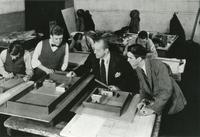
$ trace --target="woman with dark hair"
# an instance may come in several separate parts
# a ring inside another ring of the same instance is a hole
[[[26,75],[24,78],[24,80],[29,80],[33,74],[32,68],[31,65],[31,56],[29,52],[24,50],[20,42],[18,41],[14,41],[16,42],[11,43],[8,49],[3,50],[0,55],[0,73],[3,77],[7,78],[11,78],[14,77],[15,74],[21,74]]]
[[[140,82],[140,95],[142,100],[137,106],[140,113],[140,114],[145,115],[149,115],[153,113],[159,114],[163,111],[168,113],[169,114],[173,114],[178,112],[182,110],[186,104],[186,101],[181,90],[178,85],[175,81],[171,76],[170,74],[171,70],[169,70],[170,68],[160,61],[156,59],[150,59],[146,57],[146,56],[148,52],[143,46],[138,44],[135,44],[128,47],[127,58],[128,56],[128,61],[131,65],[134,70],[135,68]]]

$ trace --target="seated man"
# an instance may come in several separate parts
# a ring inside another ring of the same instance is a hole
[[[100,81],[109,86],[111,90],[121,90],[129,92],[133,92],[135,93],[137,92],[139,87],[139,83],[137,78],[136,73],[131,67],[129,63],[121,56],[112,52],[110,52],[107,40],[104,38],[100,37],[100,38],[95,39],[94,48],[94,53],[91,53],[88,57],[84,64],[85,65],[80,66],[78,69],[73,72],[69,72],[67,76],[73,76],[80,75],[87,72],[91,72],[95,75],[96,79],[100,80]]]
[[[132,41],[128,42],[128,44],[125,49],[124,54],[124,56],[127,52],[127,48],[131,45],[135,44],[139,44],[141,45],[146,49],[148,53],[147,52],[147,57],[152,58],[156,58],[158,55],[154,44],[150,38],[148,37],[148,33],[145,31],[140,31],[135,41],[134,42]]]
[[[166,110],[169,114],[173,114],[178,112],[182,110],[186,104],[186,101],[181,90],[178,85],[175,81],[170,75],[170,68],[160,61],[155,59],[150,59],[145,56],[149,52],[142,45],[136,44],[134,45],[129,46],[127,55],[128,59],[128,61],[134,69],[136,69],[137,74],[140,82],[140,93],[142,100],[138,105],[139,112],[143,115],[149,115],[153,113],[155,113],[159,114],[164,110]]]
[[[29,52],[24,50],[20,42],[18,41],[14,41],[16,42],[11,43],[8,49],[3,50],[0,55],[0,74],[5,78],[10,78],[14,77],[15,74],[19,74],[26,75],[24,78],[25,81],[29,80],[33,74],[33,73],[31,65],[31,56]]]
[[[35,81],[44,76],[48,74],[52,73],[56,70],[66,71],[68,64],[68,59],[69,53],[68,48],[68,44],[64,43],[63,42],[63,29],[57,25],[56,25],[52,27],[50,31],[50,39],[47,39],[42,41],[38,43],[33,54],[32,62],[32,66],[34,69],[34,73],[33,80]]]
[[[77,33],[73,36],[72,41],[70,45],[70,50],[74,52],[75,51],[91,52],[92,51],[92,47],[94,43],[93,39],[87,35],[85,34],[84,34],[77,32],[79,33]]]

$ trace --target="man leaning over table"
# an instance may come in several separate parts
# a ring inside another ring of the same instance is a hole
[[[55,70],[59,70],[64,71],[67,69],[68,64],[69,48],[67,43],[63,43],[63,30],[60,26],[56,25],[52,27],[50,31],[50,39],[47,39],[42,41],[38,43],[33,54],[32,62],[32,66],[34,69],[34,75],[32,80],[36,81],[37,80],[43,76],[53,73],[54,73]]]
[[[14,41],[14,42],[10,44],[8,49],[3,50],[0,55],[0,74],[5,78],[12,78],[16,75],[22,75],[24,80],[24,81],[28,81],[32,76],[33,75],[33,71],[31,65],[31,56],[29,52],[23,49],[21,42],[17,41]]]
[[[82,65],[77,69],[68,73],[67,76],[72,76],[72,77],[77,75],[79,76],[83,74],[84,73],[90,72],[95,75],[95,78],[107,85],[109,85],[110,90],[120,90],[129,92],[136,93],[138,92],[139,86],[138,78],[137,78],[135,70],[132,70],[131,66],[130,65],[124,58],[124,57],[116,53],[110,51],[109,49],[109,45],[107,39],[101,36],[96,37],[98,38],[94,38],[94,43],[93,47],[94,49],[94,53],[90,53],[90,54],[84,64],[85,65]]]
[[[180,88],[174,79],[172,78],[171,73],[170,67],[160,61],[156,59],[151,59],[146,56],[148,52],[143,46],[138,44],[134,44],[134,45],[129,46],[127,54],[129,64],[130,63],[132,67],[132,68],[136,70],[140,83],[140,95],[142,100],[141,101],[137,106],[139,111],[142,115],[149,115],[154,113],[159,114],[162,112],[170,114],[174,114],[179,112],[184,109],[184,107],[187,103],[183,94]]]

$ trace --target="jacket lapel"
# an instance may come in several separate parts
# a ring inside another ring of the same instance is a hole
[[[150,63],[148,59],[146,59],[145,62],[145,66],[147,75],[147,79],[151,90],[152,90],[152,79],[151,74],[152,76],[151,72],[151,68]]]
[[[138,76],[140,83],[139,81],[141,90],[142,92],[143,90],[148,93],[150,94],[150,90],[148,82],[146,77],[144,73],[143,75],[142,69],[139,67],[137,67],[136,70]]]

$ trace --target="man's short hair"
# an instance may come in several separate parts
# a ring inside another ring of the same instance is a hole
[[[15,41],[13,42],[9,45],[8,52],[9,54],[14,56],[20,54],[20,56],[23,56],[24,54],[24,50],[22,46],[22,43],[19,41]]]
[[[76,33],[73,38],[75,41],[80,40],[82,40],[83,36],[83,34],[81,33]]]
[[[142,59],[146,58],[146,54],[149,52],[146,50],[147,49],[142,46],[143,45],[138,44],[134,44],[128,47],[128,52],[131,52],[133,55],[134,53],[134,55],[136,58],[141,57]]]
[[[104,49],[109,49],[109,42],[108,37],[105,37],[99,34],[98,36],[98,34],[93,38],[94,42],[96,42],[103,41],[104,43]]]
[[[53,25],[50,30],[50,35],[63,35],[63,30],[60,26],[56,25]]]
[[[149,38],[148,37],[148,33],[145,31],[140,31],[138,35],[138,38],[145,39]]]

